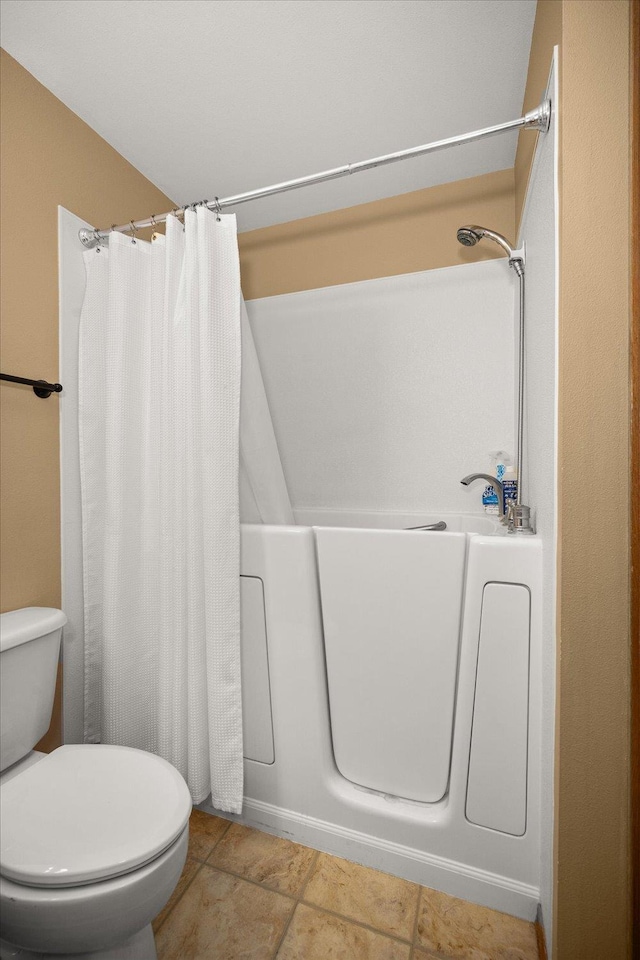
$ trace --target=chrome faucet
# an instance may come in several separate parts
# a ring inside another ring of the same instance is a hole
[[[507,527],[507,532],[511,534],[531,534],[535,532],[531,522],[530,510],[529,506],[514,502],[510,502],[505,512],[504,488],[503,483],[495,477],[482,473],[474,473],[463,478],[460,482],[466,486],[478,479],[482,479],[493,486],[496,490],[498,495],[498,511],[501,523]]]
[[[474,473],[463,478],[460,482],[466,486],[478,479],[482,479],[493,486],[498,495],[498,511],[501,521],[504,521],[505,516],[504,489],[502,482],[495,477],[482,473]]]

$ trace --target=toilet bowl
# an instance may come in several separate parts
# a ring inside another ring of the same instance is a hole
[[[150,922],[163,908],[177,884],[185,861],[189,828],[185,828],[177,841],[157,859],[133,872],[115,878],[77,887],[54,891],[24,886],[0,877],[0,910],[2,917],[2,939],[0,943],[0,957],[4,960],[26,960],[54,956],[61,960],[68,958],[92,960],[109,960],[126,956],[134,960],[156,960],[155,946]]]
[[[47,755],[34,752],[35,725],[25,739],[24,731],[32,711],[22,709],[20,729],[10,733],[19,705],[25,707],[24,696],[14,697],[23,673],[31,682],[45,660],[48,674],[58,661],[48,648],[60,642],[61,612],[32,608],[0,616],[0,696],[7,691],[11,717],[0,700],[1,761],[0,790],[0,960],[29,960],[47,957],[105,960],[156,960],[151,920],[163,909],[178,881],[186,858],[191,798],[183,779],[173,766],[148,752],[126,747],[101,745],[65,745]],[[5,656],[29,648],[27,657]],[[34,650],[34,641],[50,640]]]

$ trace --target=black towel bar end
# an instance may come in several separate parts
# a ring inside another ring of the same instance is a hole
[[[36,380],[0,373],[0,380],[28,385],[32,387],[35,394],[40,398],[48,398],[53,393],[60,393],[63,388],[61,384],[57,383],[50,383],[44,380]]]

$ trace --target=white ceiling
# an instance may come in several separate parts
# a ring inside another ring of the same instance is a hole
[[[2,0],[2,46],[177,204],[237,193],[517,118],[521,114],[536,0]],[[516,134],[508,135],[237,207],[240,229],[251,229],[513,166]],[[131,210],[132,218],[146,217],[154,211]]]

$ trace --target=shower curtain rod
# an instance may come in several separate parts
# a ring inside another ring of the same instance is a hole
[[[180,208],[176,208],[168,213],[121,225],[114,225],[107,230],[81,228],[78,239],[89,249],[105,242],[111,232],[131,233],[135,235],[138,230],[156,226],[166,221],[169,215],[180,217],[187,209],[204,206],[219,213],[225,208],[241,204],[252,200],[274,195],[307,186],[339,178],[403,160],[425,155],[445,148],[469,143],[518,128],[537,130],[546,133],[549,128],[551,112],[551,100],[545,100],[536,108],[518,119],[458,136],[355,163],[348,164],[312,175],[284,182],[224,198],[216,198],[211,201],[205,200]]]

